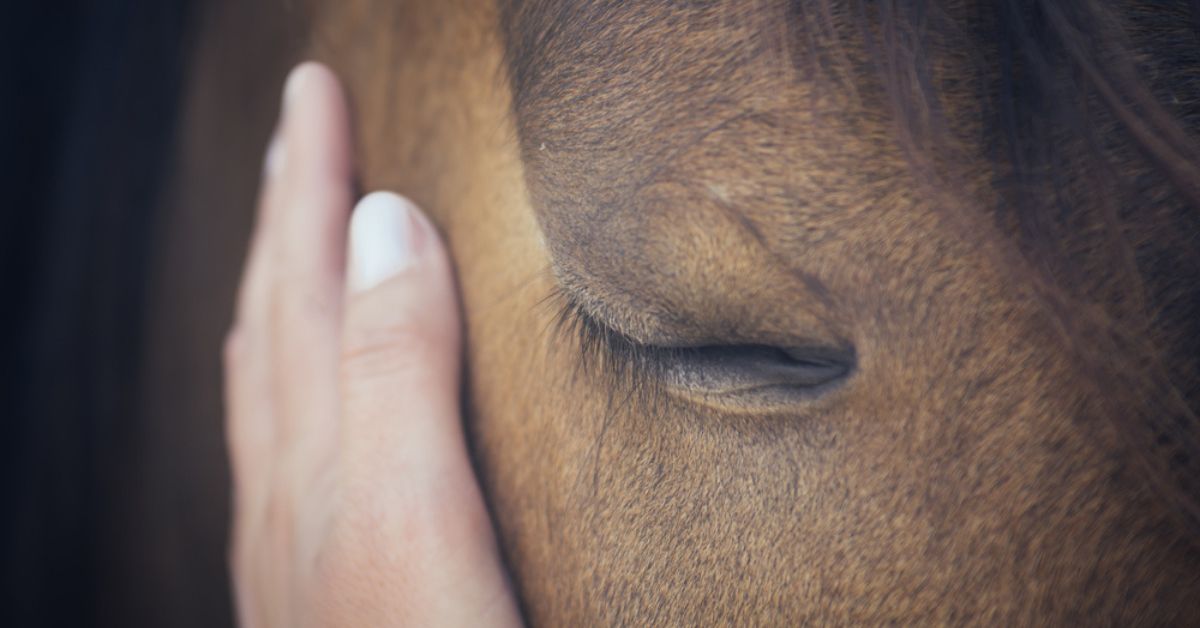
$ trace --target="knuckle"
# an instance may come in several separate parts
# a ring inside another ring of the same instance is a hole
[[[398,321],[391,324],[366,330],[352,330],[347,333],[342,346],[341,367],[343,380],[372,379],[377,376],[392,377],[408,372],[427,370],[446,349],[446,339],[413,321]]]
[[[298,281],[284,281],[271,305],[272,317],[277,329],[284,333],[299,336],[328,328],[335,316],[334,305],[327,295],[318,294],[317,290],[307,287],[293,286]]]

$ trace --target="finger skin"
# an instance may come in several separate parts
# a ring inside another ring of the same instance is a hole
[[[226,343],[227,431],[235,482],[235,510],[231,564],[237,576],[239,615],[246,624],[277,625],[290,623],[289,589],[293,586],[289,573],[296,570],[296,529],[306,504],[295,497],[307,493],[322,473],[328,473],[335,444],[337,409],[336,363],[342,289],[344,227],[351,203],[349,121],[339,85],[327,68],[305,63],[289,73],[276,135],[265,159],[256,228],[240,293],[235,325]]]
[[[255,225],[251,237],[244,270],[239,284],[232,327],[226,336],[222,354],[226,413],[225,434],[235,475],[260,475],[254,467],[255,462],[268,459],[266,452],[273,439],[274,412],[270,390],[271,384],[269,335],[263,332],[268,328],[271,305],[272,254],[271,250],[272,216],[282,202],[281,196],[285,190],[281,174],[285,141],[283,122],[276,127],[264,160],[263,177],[258,196],[255,214]]]
[[[233,480],[233,517],[230,536],[229,562],[239,625],[249,628],[267,626],[265,579],[257,576],[268,566],[259,564],[250,548],[258,543],[264,534],[266,513],[263,505],[269,502],[276,430],[271,343],[270,320],[272,305],[273,249],[275,223],[287,190],[283,169],[286,162],[286,109],[281,108],[280,119],[266,152],[256,210],[255,224],[238,293],[233,325],[226,338],[223,350],[224,398],[226,411],[225,432]]]
[[[404,559],[383,575],[388,585],[412,591],[418,603],[391,610],[395,616],[439,624],[448,617],[469,623],[517,625],[518,615],[498,554],[490,522],[466,450],[460,413],[461,319],[449,257],[433,225],[410,203],[403,201],[410,218],[414,263],[367,291],[348,294],[344,313],[341,372],[342,392],[342,452],[347,516],[336,533],[354,539],[372,539],[385,530],[392,544],[404,545]],[[350,591],[360,593],[375,588],[364,585]]]
[[[231,564],[241,626],[520,625],[517,606],[498,555],[494,533],[467,455],[460,414],[461,320],[450,260],[434,227],[410,202],[401,206],[406,222],[362,223],[375,247],[370,281],[346,284],[346,240],[352,193],[351,131],[346,100],[333,73],[315,64],[304,64],[290,76],[278,136],[265,168],[256,229],[240,289],[235,324],[225,347],[226,412],[235,494]],[[409,255],[399,267],[386,231],[400,226]]]
[[[329,450],[336,431],[337,402],[336,379],[337,344],[343,290],[345,229],[352,203],[350,121],[346,102],[337,78],[324,66],[306,62],[292,71],[285,89],[285,155],[282,176],[286,188],[280,209],[273,215],[272,309],[271,324],[275,395],[280,404],[277,441],[283,448],[310,447]]]

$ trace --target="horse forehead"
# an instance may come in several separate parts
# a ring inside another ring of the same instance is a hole
[[[618,12],[564,18],[534,44],[510,32],[510,62],[516,75],[514,103],[531,197],[556,261],[587,266],[594,272],[629,273],[636,262],[656,266],[645,249],[656,241],[695,238],[695,222],[707,229],[748,230],[785,259],[836,229],[845,237],[854,217],[893,192],[906,164],[887,140],[891,128],[884,108],[859,94],[829,87],[797,70],[762,12],[668,9],[657,3],[632,3]]]

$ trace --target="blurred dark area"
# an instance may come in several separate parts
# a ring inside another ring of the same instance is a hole
[[[191,50],[194,3],[182,0],[78,2],[78,1],[8,3],[0,24],[0,151],[5,197],[0,214],[0,270],[4,287],[0,343],[3,352],[0,407],[3,413],[3,575],[0,626],[81,626],[118,624],[101,592],[114,573],[103,562],[125,483],[120,480],[136,459],[136,391],[151,237],[175,146],[178,105]]]

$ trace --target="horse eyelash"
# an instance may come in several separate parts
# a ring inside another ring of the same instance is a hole
[[[613,390],[624,388],[643,394],[651,392],[659,380],[657,376],[662,367],[664,355],[674,349],[649,346],[638,342],[613,329],[595,318],[567,292],[556,286],[551,297],[559,303],[554,325],[557,334],[575,343],[579,354],[580,365],[585,374],[600,378]]]

